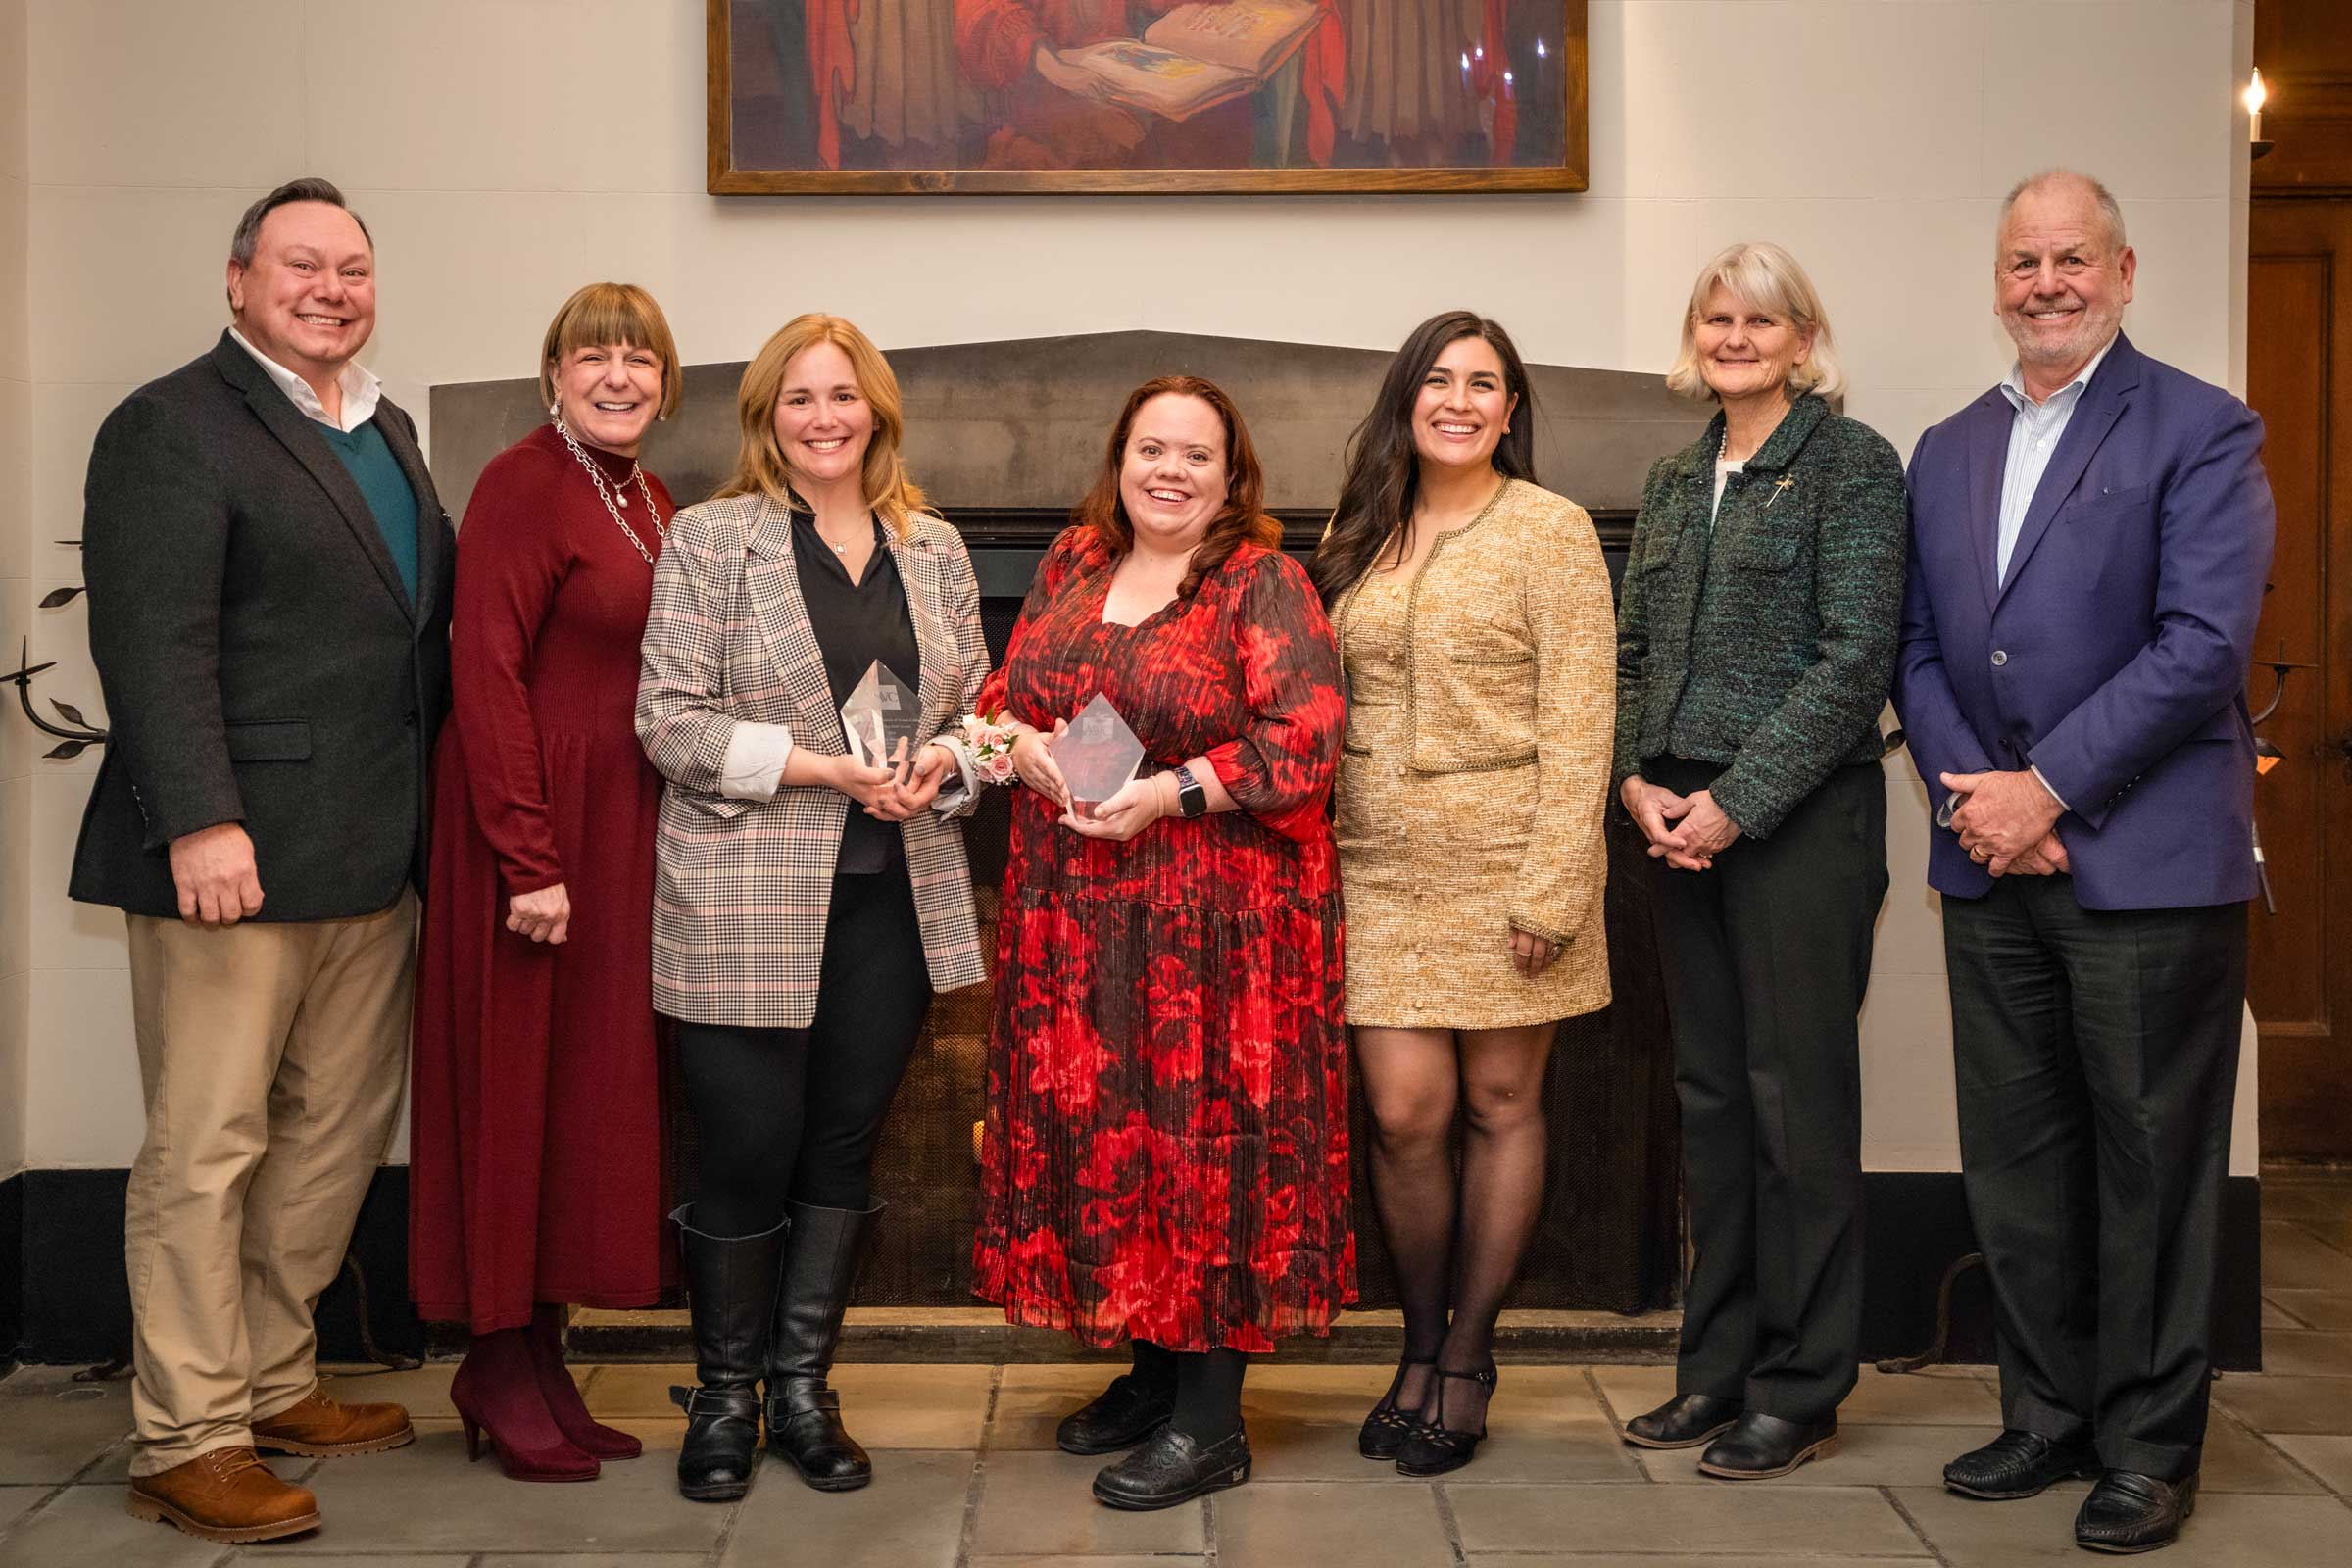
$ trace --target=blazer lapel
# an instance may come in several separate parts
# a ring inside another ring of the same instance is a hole
[[[955,638],[942,613],[944,592],[938,552],[931,541],[918,535],[903,540],[886,530],[886,544],[906,593],[919,658],[918,691],[923,740],[944,732],[956,716],[946,711],[956,702],[959,687],[946,678],[958,656]]]
[[[847,754],[847,739],[835,705],[799,583],[791,541],[792,515],[785,507],[763,496],[749,529],[745,581],[754,614],[779,683],[788,691],[798,714],[795,728],[812,736],[830,736],[837,752]]]
[[[2001,491],[2014,412],[1998,389],[1985,394],[1970,426],[1966,457],[1968,466],[1970,552],[1985,607],[1989,612],[2001,594],[1996,565]]]
[[[214,352],[215,367],[243,393],[258,418],[326,492],[355,539],[405,614],[416,620],[417,614],[382,536],[382,531],[349,472],[305,416],[241,347],[224,334]]]
[[[2136,357],[2121,337],[2087,386],[2034,493],[2013,549],[2008,573],[1999,590],[2002,595],[2016,583],[2061,504],[2068,498],[2097,450],[2129,403],[2129,393],[2137,385]]]

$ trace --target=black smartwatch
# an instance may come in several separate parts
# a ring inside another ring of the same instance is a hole
[[[1207,808],[1205,791],[1190,772],[1189,765],[1181,765],[1174,770],[1178,788],[1179,813],[1183,818],[1195,818],[1205,814]]]

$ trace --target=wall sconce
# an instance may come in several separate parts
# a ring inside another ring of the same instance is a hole
[[[2273,148],[2274,142],[2264,139],[2262,132],[2262,114],[2268,95],[2259,67],[2252,71],[2251,80],[2240,97],[2250,116],[2249,134],[2249,147],[2250,159],[2257,160],[2267,155]]]

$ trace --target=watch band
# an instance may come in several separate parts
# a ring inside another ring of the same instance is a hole
[[[1205,791],[1191,772],[1188,765],[1181,765],[1174,770],[1179,794],[1179,811],[1181,816],[1188,819],[1205,815],[1207,805]]]

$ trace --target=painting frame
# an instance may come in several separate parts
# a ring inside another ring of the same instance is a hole
[[[706,0],[707,59],[707,190],[712,195],[924,195],[1583,192],[1590,182],[1587,0],[1537,0],[1562,8],[1557,71],[1563,146],[1560,162],[1464,167],[995,168],[873,169],[746,167],[737,157],[733,0]]]

